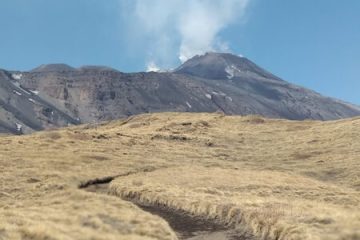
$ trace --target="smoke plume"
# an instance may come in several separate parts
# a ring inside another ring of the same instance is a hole
[[[143,34],[143,38],[151,43],[147,43],[148,49],[148,62],[152,64],[163,68],[170,67],[174,64],[174,56],[178,56],[178,58],[182,63],[195,55],[202,54],[209,51],[229,51],[227,43],[218,36],[220,31],[225,28],[230,24],[242,17],[248,4],[249,0],[162,0],[136,0],[131,2],[134,4],[130,11],[133,26]]]

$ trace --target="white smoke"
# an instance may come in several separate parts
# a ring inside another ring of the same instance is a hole
[[[224,51],[228,51],[228,47],[226,43],[220,40],[216,41],[217,34],[235,19],[243,14],[243,13],[248,1],[244,0],[201,1],[189,1],[184,12],[180,16],[179,28],[181,35],[180,58],[181,61],[183,62],[197,54],[201,54],[207,51],[212,51],[217,50]]]
[[[155,62],[151,61],[147,63],[147,70],[145,71],[150,72],[159,72],[160,70],[160,69],[156,64]]]
[[[169,68],[174,62],[173,58],[177,55],[182,63],[195,55],[202,54],[209,51],[229,51],[228,44],[220,39],[219,32],[235,21],[242,17],[250,0],[166,0],[136,0],[131,2],[135,5],[130,11],[133,26],[144,33],[146,39],[152,42],[151,46],[148,53],[150,60],[147,62],[163,67]]]

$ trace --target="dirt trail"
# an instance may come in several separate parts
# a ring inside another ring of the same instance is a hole
[[[239,237],[235,230],[229,229],[226,227],[209,220],[205,220],[195,216],[191,216],[183,212],[175,211],[160,207],[156,206],[142,206],[137,204],[140,208],[155,215],[159,216],[167,221],[170,226],[177,235],[179,239],[188,240],[200,240],[204,239],[209,240],[240,240],[251,239],[249,238]]]
[[[139,203],[131,201],[129,198],[124,200],[130,201],[145,211],[158,216],[164,219],[169,224],[172,229],[176,234],[180,240],[251,240],[255,239],[251,236],[245,236],[237,231],[216,223],[212,221],[189,215],[184,212],[174,211],[163,207],[157,206],[148,206],[140,205]],[[97,183],[87,185],[87,186],[82,188],[85,190],[91,192],[103,194],[108,194],[109,182],[97,184]]]

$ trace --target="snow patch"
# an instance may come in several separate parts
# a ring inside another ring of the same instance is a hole
[[[37,95],[39,94],[39,91],[33,90],[29,90],[32,94]]]
[[[228,79],[231,79],[235,76],[234,69],[229,66],[228,65],[225,69],[225,71],[228,75],[227,76]]]
[[[225,68],[225,72],[229,75],[226,77],[229,79],[233,79],[231,78],[235,77],[236,73],[240,73],[242,71],[239,69],[234,65],[229,65]]]
[[[192,108],[192,105],[188,102],[186,102],[186,103],[189,108]]]
[[[220,91],[221,92],[217,92],[213,91],[212,92],[211,91],[212,95],[225,97],[226,95],[226,94]]]
[[[17,88],[21,90],[26,93],[26,94],[31,95],[31,94],[28,90],[23,88],[19,82],[15,81],[11,81],[12,84]]]
[[[15,90],[13,90],[13,93],[19,96],[23,96],[21,95],[23,94]]]
[[[17,131],[20,132],[22,131],[22,127],[23,127],[21,124],[17,123],[15,123]]]
[[[212,95],[210,94],[205,94],[206,97],[211,100],[212,99]]]
[[[36,103],[34,99],[30,98],[28,100],[32,103],[36,104],[34,103]]]

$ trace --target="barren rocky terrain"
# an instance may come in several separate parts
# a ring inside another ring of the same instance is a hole
[[[289,83],[259,67],[248,59],[230,54],[214,53],[208,53],[201,56],[194,57],[175,70],[166,72],[132,73],[123,73],[113,69],[105,67],[88,66],[75,68],[62,64],[43,65],[27,72],[0,70],[0,132],[19,134],[83,123],[93,123],[101,121],[117,119],[143,113],[166,112],[222,112],[229,115],[243,115],[256,114],[272,118],[282,118],[296,120],[310,119],[321,120],[332,120],[351,117],[360,115],[360,107],[324,96],[313,91]]]

